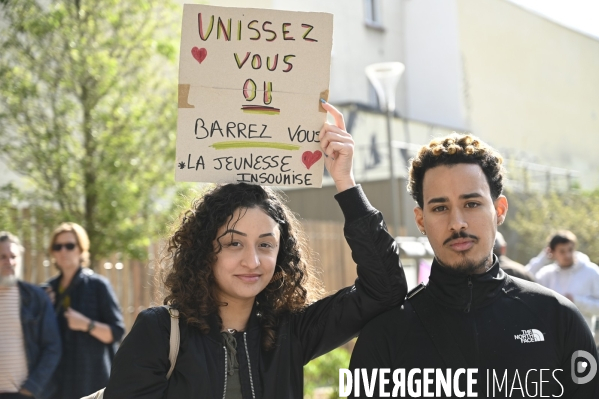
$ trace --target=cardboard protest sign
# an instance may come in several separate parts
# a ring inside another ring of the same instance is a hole
[[[320,98],[328,99],[333,14],[194,5],[184,4],[180,58],[177,143],[176,148],[176,180],[206,182],[249,182],[264,185],[321,187],[324,160],[317,138],[326,117],[326,111],[321,107]]]

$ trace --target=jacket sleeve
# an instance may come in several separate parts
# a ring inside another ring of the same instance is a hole
[[[589,291],[584,293],[572,293],[573,300],[574,304],[578,307],[583,314],[592,314],[599,315],[599,272],[596,268],[596,265],[592,264],[594,268],[588,272],[589,286]]]
[[[389,313],[379,316],[365,326],[356,342],[352,353],[349,367],[352,372],[355,368],[371,370],[378,368],[388,368],[393,369],[395,365],[394,361],[397,357],[395,354],[396,347],[401,347],[398,342],[403,335],[396,324],[396,320],[392,320]]]
[[[548,258],[546,249],[544,248],[536,257],[532,258],[529,262],[525,267],[526,270],[535,276],[545,265],[552,264],[552,259]]]
[[[163,308],[149,308],[139,314],[131,330],[124,339],[117,352],[112,364],[111,375],[104,394],[104,399],[133,399],[137,398],[152,399],[162,399],[168,384],[166,375],[170,365],[168,357],[169,350],[170,320],[166,320],[168,315],[161,315]]]
[[[336,195],[346,220],[344,229],[345,237],[352,251],[352,257],[357,266],[357,277],[354,286],[345,288],[333,295],[316,302],[292,317],[293,330],[302,346],[304,364],[355,337],[367,322],[382,312],[402,303],[407,292],[407,285],[403,269],[400,263],[398,245],[388,233],[381,213],[370,205],[359,185]],[[334,265],[323,265],[323,267],[334,267]]]
[[[376,317],[363,328],[357,340],[352,353],[349,368],[354,377],[357,369],[361,370],[359,372],[372,376],[375,369],[380,373],[384,368],[392,371],[386,376],[391,380],[390,374],[396,369],[401,367],[401,354],[397,352],[406,346],[405,339],[409,327],[416,321],[408,318],[403,310],[394,309]],[[372,393],[370,397],[362,388],[361,395],[355,391],[356,384],[352,386],[349,397],[363,397],[380,398],[379,383],[382,379],[373,377]],[[384,388],[388,393],[393,389],[388,386]],[[364,383],[358,383],[358,387],[365,388]]]
[[[30,391],[36,397],[44,397],[43,393],[59,362],[61,357],[62,351],[61,339],[54,311],[48,295],[36,287],[35,293],[41,303],[41,313],[38,337],[39,338],[40,354],[38,361],[35,365],[29,372],[27,379],[21,387]]]
[[[536,282],[541,285],[545,287],[550,288],[550,282],[548,272],[547,274],[548,269],[547,268],[544,270],[542,270],[538,272],[535,276]]]
[[[574,304],[580,309],[580,311],[586,314],[599,314],[599,287],[597,287],[599,283],[596,283],[594,289],[594,293],[587,295],[572,295]]]
[[[100,308],[99,308],[101,320],[97,321],[108,324],[112,332],[113,342],[120,342],[124,334],[125,330],[123,317],[117,298],[108,280],[102,278],[99,290],[100,304]]]
[[[561,367],[563,371],[561,380],[564,388],[564,393],[561,397],[576,398],[599,398],[599,374],[597,369],[598,361],[598,354],[593,337],[582,315],[574,306],[571,302],[563,299],[563,305],[566,310],[565,319],[563,323],[563,335],[560,337],[564,343],[564,350]],[[591,367],[591,371],[580,374],[577,369],[579,364],[584,362]],[[583,378],[591,375],[592,372],[594,375],[589,381],[573,381],[573,377]],[[592,371],[594,362],[594,373]]]

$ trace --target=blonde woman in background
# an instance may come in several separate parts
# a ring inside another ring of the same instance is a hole
[[[84,228],[76,223],[63,223],[54,230],[51,237],[49,251],[53,262],[59,271],[59,275],[49,280],[54,306],[62,340],[63,350],[62,358],[53,378],[58,388],[55,399],[78,399],[105,386],[109,378],[112,359],[116,350],[116,346],[124,334],[124,324],[122,314],[115,294],[106,278],[96,274],[88,268],[89,260],[90,241]]]

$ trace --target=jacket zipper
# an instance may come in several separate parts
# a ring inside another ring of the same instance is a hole
[[[224,384],[223,399],[225,399],[226,398],[227,384],[228,369],[227,368],[228,364],[227,355],[227,351],[226,346],[223,346],[224,351],[225,355],[225,377]]]
[[[255,395],[253,381],[252,375],[250,358],[248,349],[246,336],[247,332],[244,332],[244,344],[248,361],[248,366],[250,379],[250,383],[252,392],[252,398],[255,399]]]
[[[469,313],[471,308],[472,299],[473,291],[472,293],[473,287],[473,282],[472,284],[471,276],[468,276],[468,285],[470,293],[470,299],[465,309],[464,310],[465,313]]]

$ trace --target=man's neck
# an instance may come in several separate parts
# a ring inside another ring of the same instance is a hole
[[[558,264],[559,267],[563,270],[569,269],[573,267],[576,262],[574,262],[570,264],[565,266]]]

